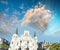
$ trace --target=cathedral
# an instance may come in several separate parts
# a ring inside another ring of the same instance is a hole
[[[17,31],[13,34],[12,38],[9,49],[7,50],[37,50],[38,47],[36,34],[34,31],[34,38],[31,37],[29,31],[27,30],[25,30],[23,34],[20,36],[18,36],[18,29],[15,30]]]

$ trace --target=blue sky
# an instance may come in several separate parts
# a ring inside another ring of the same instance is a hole
[[[38,42],[45,40],[51,42],[60,42],[60,38],[59,40],[60,36],[60,5],[59,7],[60,3],[59,4],[60,1],[58,0],[0,0],[0,37],[3,38],[8,39],[6,40],[11,41],[11,38],[16,29],[17,26],[19,30],[18,33],[18,35],[21,36],[21,33],[22,35],[24,30],[29,30],[32,37],[33,37],[34,30],[37,34],[38,40]]]

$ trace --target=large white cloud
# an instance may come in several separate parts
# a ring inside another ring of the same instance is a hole
[[[47,29],[48,24],[52,17],[51,15],[51,11],[46,9],[44,4],[43,6],[42,4],[41,8],[39,5],[36,5],[35,7],[28,10],[27,11],[22,21],[21,25],[28,25],[32,26],[32,25],[36,27],[34,28],[38,28],[42,31],[45,31],[43,30]]]
[[[20,24],[21,22],[22,27],[24,25],[28,25],[32,27],[33,25],[33,28],[37,28],[41,31],[42,31],[46,30],[50,20],[51,20],[52,16],[51,15],[51,11],[46,9],[45,6],[46,5],[37,5],[33,8],[31,8],[26,11],[28,12],[24,12],[25,14],[22,20],[18,20],[17,16],[15,15],[20,15],[20,12],[15,10],[14,12],[13,10],[13,13],[10,18],[11,19],[6,19],[6,15],[8,14],[2,13],[0,11],[0,32],[2,33],[6,33],[11,31],[13,27],[17,25],[19,23]],[[40,3],[39,2],[39,4],[40,4]]]

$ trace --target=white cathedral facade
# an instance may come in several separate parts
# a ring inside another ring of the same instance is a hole
[[[34,33],[34,38],[31,37],[29,31],[25,30],[27,31],[23,31],[25,32],[22,34],[23,35],[19,37],[18,34],[18,28],[14,34],[13,34],[12,38],[9,49],[7,50],[37,50],[38,46],[37,41],[36,33]]]

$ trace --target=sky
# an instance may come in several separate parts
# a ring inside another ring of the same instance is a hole
[[[38,42],[44,41],[45,40],[49,42],[60,42],[60,38],[59,40],[60,36],[60,5],[59,7],[60,3],[60,0],[0,0],[0,38],[4,38],[8,40],[9,41],[11,41],[12,37],[12,36],[16,30],[17,26],[18,28],[18,36],[21,36],[24,32],[24,30],[29,30],[30,33],[33,38],[34,36],[34,32],[36,32],[38,40]]]

